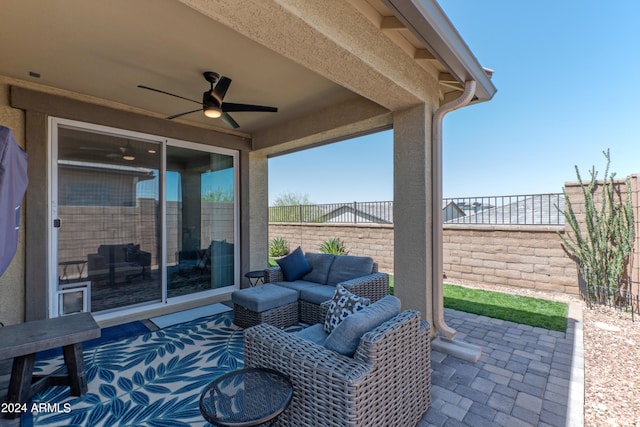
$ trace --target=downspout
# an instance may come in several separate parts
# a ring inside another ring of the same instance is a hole
[[[432,216],[433,220],[432,241],[432,301],[433,321],[436,332],[440,332],[445,338],[451,340],[455,339],[456,331],[446,324],[444,318],[443,273],[443,250],[442,185],[443,176],[442,157],[442,132],[444,116],[448,113],[469,104],[474,97],[476,86],[476,81],[472,80],[465,83],[465,88],[461,96],[439,107],[434,113],[432,123]]]

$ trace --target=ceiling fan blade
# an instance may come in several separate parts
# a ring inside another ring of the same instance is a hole
[[[201,104],[201,102],[178,95],[164,91],[146,86],[142,85],[138,85],[137,87],[149,90],[168,95],[199,104]]]
[[[221,109],[225,112],[276,112],[278,111],[277,107],[254,105],[248,104],[228,103],[223,103]]]
[[[223,112],[220,118],[227,124],[234,129],[239,128],[239,124],[228,114],[225,112]]]
[[[218,105],[221,105],[228,89],[232,81],[231,79],[225,76],[221,76],[211,91],[211,95],[218,103]]]
[[[189,114],[200,111],[202,111],[202,107],[198,109],[194,110],[177,114],[168,117],[166,118],[170,120],[173,119]]]

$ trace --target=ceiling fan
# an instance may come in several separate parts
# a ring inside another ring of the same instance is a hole
[[[210,89],[203,93],[201,102],[161,90],[142,85],[138,85],[139,88],[150,90],[193,102],[202,105],[197,109],[169,116],[169,120],[199,111],[203,111],[204,115],[210,118],[220,118],[226,123],[233,128],[238,128],[239,124],[227,113],[232,112],[278,112],[276,107],[224,102],[223,100],[232,81],[230,78],[211,71],[203,72],[204,79],[210,83]]]

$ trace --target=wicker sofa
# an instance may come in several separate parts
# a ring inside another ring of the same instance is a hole
[[[282,268],[278,266],[269,268],[264,271],[264,282],[293,289],[299,292],[298,302],[299,320],[304,323],[311,324],[324,322],[324,313],[321,306],[323,302],[332,298],[336,286],[340,284],[354,294],[368,298],[370,302],[374,302],[389,294],[389,274],[378,272],[378,265],[369,257],[307,253],[303,255],[311,268],[310,272],[295,280],[287,280]]]
[[[320,344],[309,341],[296,334],[286,332],[266,323],[245,330],[244,354],[246,367],[270,368],[286,374],[293,383],[294,394],[290,407],[279,417],[277,426],[415,426],[431,404],[430,346],[428,322],[421,321],[419,312],[407,309],[367,332],[360,339],[355,354],[351,357],[336,352]]]

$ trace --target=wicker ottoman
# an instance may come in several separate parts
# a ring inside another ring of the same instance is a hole
[[[262,323],[267,323],[282,328],[293,325],[298,322],[298,292],[294,290],[271,284],[266,284],[261,286],[243,289],[233,292],[231,297],[234,307],[234,324],[243,328],[247,328]]]

